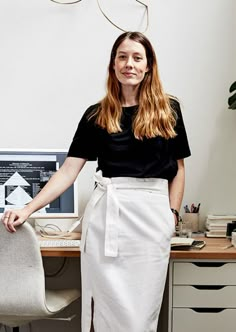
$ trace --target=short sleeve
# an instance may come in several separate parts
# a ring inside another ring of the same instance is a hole
[[[69,157],[74,157],[86,159],[92,161],[96,160],[97,158],[96,132],[96,127],[94,121],[95,121],[93,117],[91,119],[89,118],[92,113],[96,111],[98,105],[94,105],[89,107],[84,114],[81,119],[78,125],[77,129],[75,133],[67,155]]]
[[[179,159],[183,159],[190,156],[192,154],[191,153],[188,140],[186,131],[182,114],[179,102],[175,99],[171,99],[171,105],[172,109],[176,112],[177,118],[177,120],[175,128],[177,135],[175,138],[171,139],[171,143],[172,153],[173,157],[177,160]]]

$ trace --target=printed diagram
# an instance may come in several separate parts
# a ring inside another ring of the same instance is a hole
[[[18,172],[16,172],[2,185],[0,185],[0,206],[4,208],[11,209],[16,209],[21,208],[27,204],[34,198],[30,196],[30,195],[25,189],[26,187],[30,188],[31,184],[26,181]],[[41,212],[45,211],[45,207],[39,211]]]
[[[21,187],[24,186],[30,186],[30,185],[19,173],[15,172],[11,177],[3,186],[5,187],[8,186],[12,187],[16,187],[6,198],[5,196],[5,201],[8,203],[19,206],[23,206],[30,202],[32,199],[28,193]]]
[[[23,207],[29,203],[37,194],[44,186],[52,175],[56,170],[56,163],[48,161],[43,162],[33,161],[13,161],[10,160],[6,161],[2,161],[0,167],[0,208],[9,210],[10,209],[18,209]],[[49,205],[37,212],[45,213],[46,209],[51,206]]]

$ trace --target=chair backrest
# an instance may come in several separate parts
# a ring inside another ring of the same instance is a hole
[[[0,221],[0,323],[4,321],[6,316],[16,316],[21,317],[40,316],[44,314],[45,310],[45,281],[43,265],[38,240],[36,235],[31,225],[26,222],[26,223],[19,227],[15,233],[9,233]]]

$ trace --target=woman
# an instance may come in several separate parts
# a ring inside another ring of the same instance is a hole
[[[98,171],[95,176],[96,186],[91,198],[88,203],[84,213],[81,246],[82,296],[82,332],[89,332],[91,322],[91,304],[94,303],[94,327],[96,332],[151,332],[156,330],[166,276],[170,250],[170,240],[177,222],[184,191],[184,158],[191,154],[178,101],[164,93],[159,77],[155,53],[149,41],[143,34],[136,32],[126,32],[119,36],[113,45],[108,69],[107,94],[101,102],[88,108],[79,124],[64,164],[32,202],[20,211],[7,211],[2,218],[8,231],[13,232],[35,211],[52,201],[72,184],[87,160],[98,160]]]

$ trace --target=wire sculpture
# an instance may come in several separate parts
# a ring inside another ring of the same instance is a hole
[[[58,4],[67,5],[73,4],[83,1],[81,0],[76,0],[72,1],[74,0],[69,0],[68,2],[65,0],[58,0],[60,1],[54,0],[49,0],[51,1]]]
[[[120,30],[124,32],[129,31],[122,28],[116,24],[110,19],[109,18],[105,13],[101,7],[99,0],[97,0],[97,3],[100,10],[104,17],[114,26]],[[146,11],[146,26],[144,31],[143,32],[143,33],[147,31],[149,24],[149,18],[148,5],[143,2],[139,0],[134,0],[137,2],[141,4],[145,7]]]
[[[119,26],[112,21],[104,11],[102,8],[100,3],[99,0],[97,0],[97,3],[100,11],[107,20],[114,26],[120,30],[124,32],[128,31],[124,29]],[[148,5],[142,1],[140,0],[134,0],[144,6],[146,10],[146,26],[144,31],[143,32],[143,33],[146,32],[149,26],[149,16]],[[81,0],[49,0],[51,1],[58,4],[68,5],[77,3],[83,1]]]

